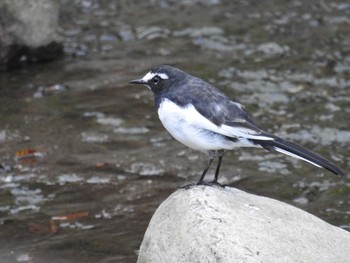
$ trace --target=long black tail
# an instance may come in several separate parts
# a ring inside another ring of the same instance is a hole
[[[296,158],[298,158],[308,162],[316,166],[324,168],[328,170],[337,175],[344,176],[344,171],[331,162],[317,154],[310,151],[296,144],[282,139],[276,136],[274,140],[252,140],[252,143],[260,145],[264,148],[268,150],[274,150]]]

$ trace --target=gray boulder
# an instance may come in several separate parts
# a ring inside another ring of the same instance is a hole
[[[273,199],[254,195],[232,188],[220,188],[204,186],[197,186],[188,190],[182,189],[176,191],[161,204],[151,219],[139,251],[138,263],[205,262],[225,262],[229,263],[238,262],[287,262],[328,263],[332,262],[343,263],[350,263],[350,233],[340,228],[333,226],[318,218],[300,209]]]
[[[14,69],[20,67],[24,64],[36,62],[43,62],[50,61],[59,57],[63,54],[63,46],[60,38],[57,32],[58,24],[59,4],[57,0],[0,0],[0,70]]]

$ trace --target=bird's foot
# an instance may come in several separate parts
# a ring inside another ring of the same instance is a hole
[[[222,187],[220,188],[224,188],[229,185],[223,185],[219,183],[215,180],[214,180],[210,182],[198,182],[197,185],[213,186]]]
[[[183,189],[187,190],[197,185],[197,183],[193,183],[186,185],[182,186],[178,186],[178,189]]]
[[[200,181],[196,183],[192,183],[187,185],[178,187],[179,189],[183,189],[187,190],[195,186],[203,185],[206,186],[214,186],[224,188],[229,185],[223,185],[214,180],[215,181],[208,182]]]

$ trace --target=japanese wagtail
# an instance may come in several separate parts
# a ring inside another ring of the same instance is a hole
[[[218,184],[218,179],[220,167],[225,150],[231,150],[237,147],[259,147],[271,151],[276,151],[297,158],[301,159],[318,167],[324,168],[338,175],[344,175],[344,172],[334,164],[326,159],[298,145],[266,132],[260,128],[245,110],[241,104],[233,101],[215,87],[203,80],[178,69],[167,65],[163,65],[153,69],[140,79],[129,81],[133,84],[143,84],[153,92],[155,100],[155,104],[160,120],[168,132],[177,140],[188,147],[208,154],[209,160],[197,184],[208,184],[203,181],[206,174],[214,158],[219,157],[214,179],[210,184]]]

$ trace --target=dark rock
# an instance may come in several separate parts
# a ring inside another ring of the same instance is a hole
[[[3,0],[0,4],[0,70],[10,70],[18,68],[31,63],[44,62],[48,62],[57,59],[63,55],[63,46],[57,33],[59,5],[56,0],[33,0],[29,1],[23,0],[18,0],[14,1],[8,0]]]

